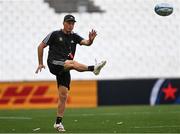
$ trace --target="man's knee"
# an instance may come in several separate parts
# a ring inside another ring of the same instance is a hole
[[[68,60],[66,61],[65,62],[64,67],[65,69],[69,69],[70,70],[75,68],[76,62],[72,60]]]
[[[67,100],[68,96],[68,91],[64,90],[66,91],[63,90],[61,91],[59,91],[59,100],[60,98],[61,102],[65,102]]]
[[[65,102],[67,100],[68,96],[68,94],[61,94],[59,95],[61,102]]]

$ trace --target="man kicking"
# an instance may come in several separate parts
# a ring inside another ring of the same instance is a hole
[[[52,32],[48,34],[38,47],[38,60],[39,64],[36,73],[41,72],[41,70],[45,67],[43,63],[43,50],[49,45],[49,49],[47,62],[50,72],[56,76],[56,77],[58,88],[59,99],[58,104],[56,121],[54,125],[54,128],[58,130],[60,132],[65,131],[64,127],[62,123],[62,119],[64,115],[65,107],[68,95],[68,92],[71,79],[70,74],[70,70],[75,70],[80,72],[89,71],[93,72],[96,75],[98,75],[103,67],[106,63],[106,61],[101,61],[99,64],[90,66],[85,65],[77,62],[78,61],[73,60],[75,53],[77,44],[88,46],[90,46],[93,42],[97,34],[95,30],[91,30],[89,33],[89,39],[85,39],[73,32],[73,29],[76,21],[74,16],[73,16],[69,14],[64,17],[63,25],[63,29],[58,30]]]

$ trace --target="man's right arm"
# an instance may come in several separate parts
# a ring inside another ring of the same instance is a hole
[[[44,49],[47,45],[44,43],[42,41],[38,47],[38,62],[39,64],[37,69],[35,73],[38,73],[40,71],[41,73],[42,68],[46,68],[45,67],[43,63],[43,51]]]

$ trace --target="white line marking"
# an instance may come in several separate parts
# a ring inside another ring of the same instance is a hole
[[[176,126],[178,125],[174,126],[176,125],[172,126],[152,126],[146,127],[136,126],[132,128],[135,128],[140,129],[145,128],[149,128],[147,129],[152,128],[180,128],[180,126]]]
[[[159,111],[147,112],[149,111],[145,112],[147,111],[143,112],[138,112],[140,111],[136,112],[132,112],[120,113],[108,113],[94,114],[89,113],[77,114],[70,114],[67,116],[86,116],[84,117],[89,116],[98,116],[96,115],[101,116],[106,116],[104,115],[111,116],[126,115],[144,115],[142,114],[148,115],[157,114],[161,114],[163,113]],[[176,114],[180,113],[180,111],[170,111],[168,112],[164,113],[166,114]]]
[[[0,119],[9,119],[22,120],[31,120],[33,118],[27,117],[19,117],[13,116],[15,117],[11,116],[6,116],[8,117],[4,116],[0,116]]]
[[[37,128],[33,129],[33,131],[39,131],[40,129],[41,128]]]
[[[88,113],[90,114],[85,113],[83,114],[71,114],[67,116],[96,116],[96,115],[100,116],[104,115],[102,116],[106,115],[109,116],[107,115],[112,116],[119,115],[119,113],[104,113],[98,114],[94,114]]]

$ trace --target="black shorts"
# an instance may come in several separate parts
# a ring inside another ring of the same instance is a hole
[[[48,61],[47,64],[48,62],[49,71],[56,76],[57,84],[59,88],[60,85],[64,86],[68,88],[69,91],[70,88],[70,82],[71,80],[70,71],[64,70],[64,68],[63,64],[61,65],[54,64]]]

